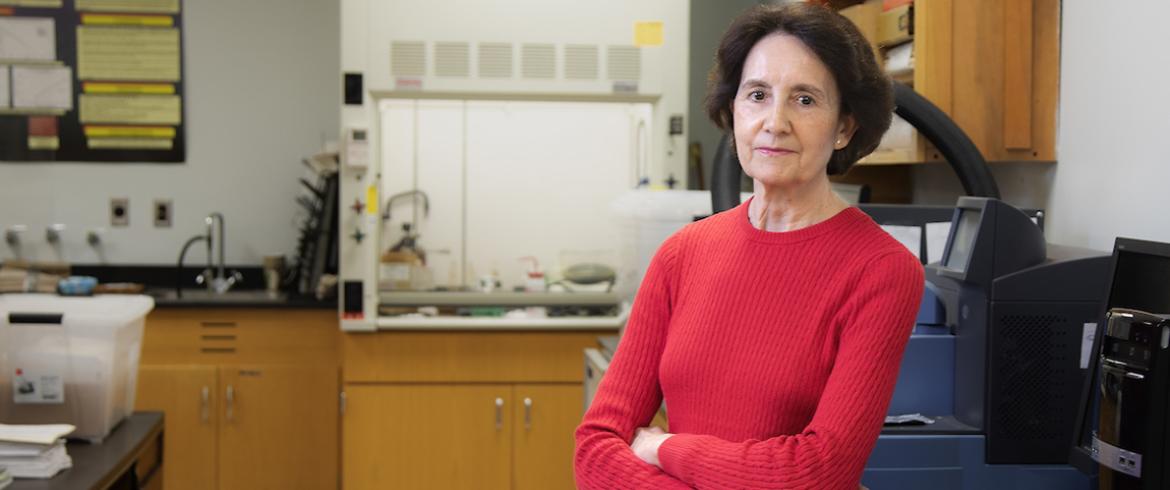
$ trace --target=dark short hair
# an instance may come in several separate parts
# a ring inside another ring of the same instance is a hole
[[[842,175],[856,162],[873,151],[890,125],[894,105],[891,81],[879,67],[869,44],[851,21],[824,6],[800,2],[774,6],[756,6],[741,14],[731,25],[721,40],[709,78],[706,111],[716,126],[731,133],[733,126],[732,105],[738,91],[745,60],[749,52],[762,38],[775,33],[783,33],[796,37],[816,55],[833,76],[841,96],[841,114],[854,116],[857,128],[847,147],[833,152],[827,167],[827,174]]]

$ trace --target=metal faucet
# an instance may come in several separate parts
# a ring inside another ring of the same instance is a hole
[[[225,263],[224,246],[225,242],[224,223],[224,216],[218,212],[213,212],[204,219],[207,227],[206,239],[207,247],[207,268],[196,279],[197,283],[206,285],[209,292],[218,293],[226,293],[236,282],[242,282],[242,274],[234,269],[230,275],[225,274]],[[213,248],[217,248],[217,253],[213,257]],[[213,258],[218,258],[218,264],[214,264]]]

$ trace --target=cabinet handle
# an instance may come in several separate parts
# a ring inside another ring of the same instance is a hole
[[[524,422],[526,431],[531,429],[531,414],[533,402],[531,398],[526,397],[523,402],[525,407],[525,418]]]
[[[495,425],[497,431],[502,430],[503,424],[503,412],[504,400],[498,396],[495,400],[496,416]]]
[[[205,423],[209,421],[209,389],[207,386],[203,386],[201,392],[201,421]]]
[[[226,417],[229,422],[234,421],[234,390],[233,386],[229,384],[226,389],[226,400],[227,404],[226,411]]]

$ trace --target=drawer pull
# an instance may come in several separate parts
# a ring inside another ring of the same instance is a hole
[[[504,400],[498,396],[495,400],[496,416],[495,425],[497,431],[502,430],[503,426],[503,412]]]
[[[236,340],[237,336],[235,335],[201,335],[201,340],[210,341],[232,341]]]
[[[205,328],[234,328],[237,326],[236,322],[216,321],[201,321],[201,326]]]
[[[204,423],[208,422],[209,418],[209,389],[207,386],[203,386],[201,392],[201,419]]]
[[[524,398],[525,413],[525,417],[524,422],[526,431],[531,429],[531,415],[533,403],[532,399],[528,397]]]
[[[236,348],[226,347],[204,347],[200,349],[202,353],[207,354],[233,354],[236,352]]]
[[[227,404],[226,409],[226,417],[229,422],[234,422],[234,390],[233,386],[229,384],[226,389],[226,400]]]

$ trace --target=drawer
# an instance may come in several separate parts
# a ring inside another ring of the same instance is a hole
[[[583,352],[586,347],[596,347],[598,336],[614,334],[612,330],[553,332],[542,331],[509,332],[390,332],[342,334],[343,378],[346,383],[379,382],[563,382],[580,383],[583,379]]]
[[[337,363],[339,327],[336,312],[332,310],[264,309],[197,309],[166,309],[153,311],[146,320],[142,352],[142,364],[298,363],[304,362]]]

